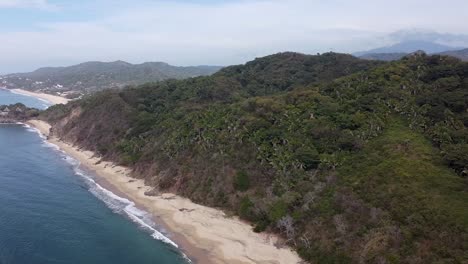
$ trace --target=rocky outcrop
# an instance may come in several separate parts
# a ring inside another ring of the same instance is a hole
[[[22,104],[18,103],[19,104],[9,105],[0,105],[0,123],[14,123],[23,122],[27,120],[38,116],[40,111],[40,110],[33,108],[29,108]]]

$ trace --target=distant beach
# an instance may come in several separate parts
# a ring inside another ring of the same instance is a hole
[[[300,263],[301,259],[295,252],[286,247],[281,248],[277,247],[279,240],[275,235],[264,233],[255,233],[250,225],[240,220],[236,217],[229,217],[222,211],[193,203],[188,199],[169,193],[152,196],[145,195],[145,192],[151,191],[152,187],[145,185],[143,180],[131,178],[129,169],[112,163],[103,161],[92,152],[79,149],[48,134],[51,126],[44,121],[32,120],[27,123],[36,128],[48,137],[49,142],[56,145],[67,154],[80,161],[83,166],[92,171],[101,179],[136,203],[142,206],[153,215],[156,220],[160,220],[175,235],[174,239],[177,244],[181,245],[188,255],[199,263],[252,263],[291,264]]]
[[[35,97],[46,101],[51,103],[52,104],[66,104],[71,100],[60,96],[58,96],[44,93],[40,93],[28,91],[21,89],[10,89],[11,92],[23,95]]]

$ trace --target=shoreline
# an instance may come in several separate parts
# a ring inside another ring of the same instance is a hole
[[[272,234],[260,233],[254,233],[251,226],[236,217],[228,217],[220,210],[196,204],[187,199],[171,193],[166,193],[156,196],[148,196],[144,193],[153,189],[153,188],[144,184],[143,180],[130,177],[130,169],[102,160],[95,156],[93,152],[81,150],[69,144],[49,135],[50,125],[43,121],[31,120],[25,123],[37,129],[48,138],[47,141],[58,146],[63,151],[80,162],[85,167],[97,176],[96,180],[102,185],[132,201],[139,207],[151,214],[156,223],[169,231],[171,238],[178,244],[180,249],[192,260],[196,263],[223,263],[242,264],[246,263],[281,264],[294,264],[302,261],[294,251],[287,247],[277,248],[275,244],[279,241],[278,237]]]
[[[6,89],[14,93],[27,96],[36,97],[36,98],[44,100],[53,105],[58,104],[66,104],[71,100],[64,97],[43,93],[33,92],[21,89]]]
[[[182,255],[186,258],[190,260],[190,263],[197,264],[215,264],[210,259],[206,257],[206,253],[201,249],[195,247],[191,244],[182,236],[176,233],[172,232],[165,222],[159,218],[150,213],[151,218],[155,225],[157,230],[177,245],[177,250],[181,251]],[[133,201],[129,196],[118,189],[111,183],[104,179],[98,177],[93,179],[97,182],[96,183],[118,196],[132,201],[135,203],[135,207],[146,212],[149,212],[149,208],[141,204],[137,201]],[[96,172],[85,166],[85,168],[95,175]],[[165,241],[159,240],[163,243]]]

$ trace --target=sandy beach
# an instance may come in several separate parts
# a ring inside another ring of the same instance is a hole
[[[15,93],[21,94],[23,95],[30,96],[42,99],[49,102],[53,104],[66,104],[71,100],[60,96],[59,96],[43,93],[38,93],[24,90],[20,89],[12,89],[11,91]]]
[[[32,120],[27,123],[39,130],[45,135],[49,136],[48,141],[58,146],[69,155],[80,161],[82,165],[93,172],[113,188],[143,207],[155,217],[156,221],[161,222],[171,233],[176,234],[173,238],[190,258],[196,259],[198,263],[232,263],[293,264],[302,262],[295,252],[288,248],[277,248],[275,245],[278,240],[276,236],[270,234],[253,232],[251,226],[235,217],[228,217],[222,211],[193,203],[188,199],[170,193],[166,193],[156,196],[147,196],[144,192],[152,190],[151,186],[146,186],[143,180],[131,178],[129,169],[101,160],[95,156],[93,152],[81,150],[54,137],[49,135],[50,125],[42,121]]]

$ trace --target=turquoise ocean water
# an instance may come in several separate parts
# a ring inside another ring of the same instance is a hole
[[[189,262],[166,235],[152,221],[147,213],[135,207],[132,202],[117,196],[94,182],[93,175],[82,170],[77,162],[44,140],[35,130],[20,124],[15,125],[0,125],[0,264],[91,263],[108,264],[131,263],[180,264]],[[12,94],[7,91],[0,90],[0,105],[21,102],[29,106],[46,108],[45,102],[30,97]]]

